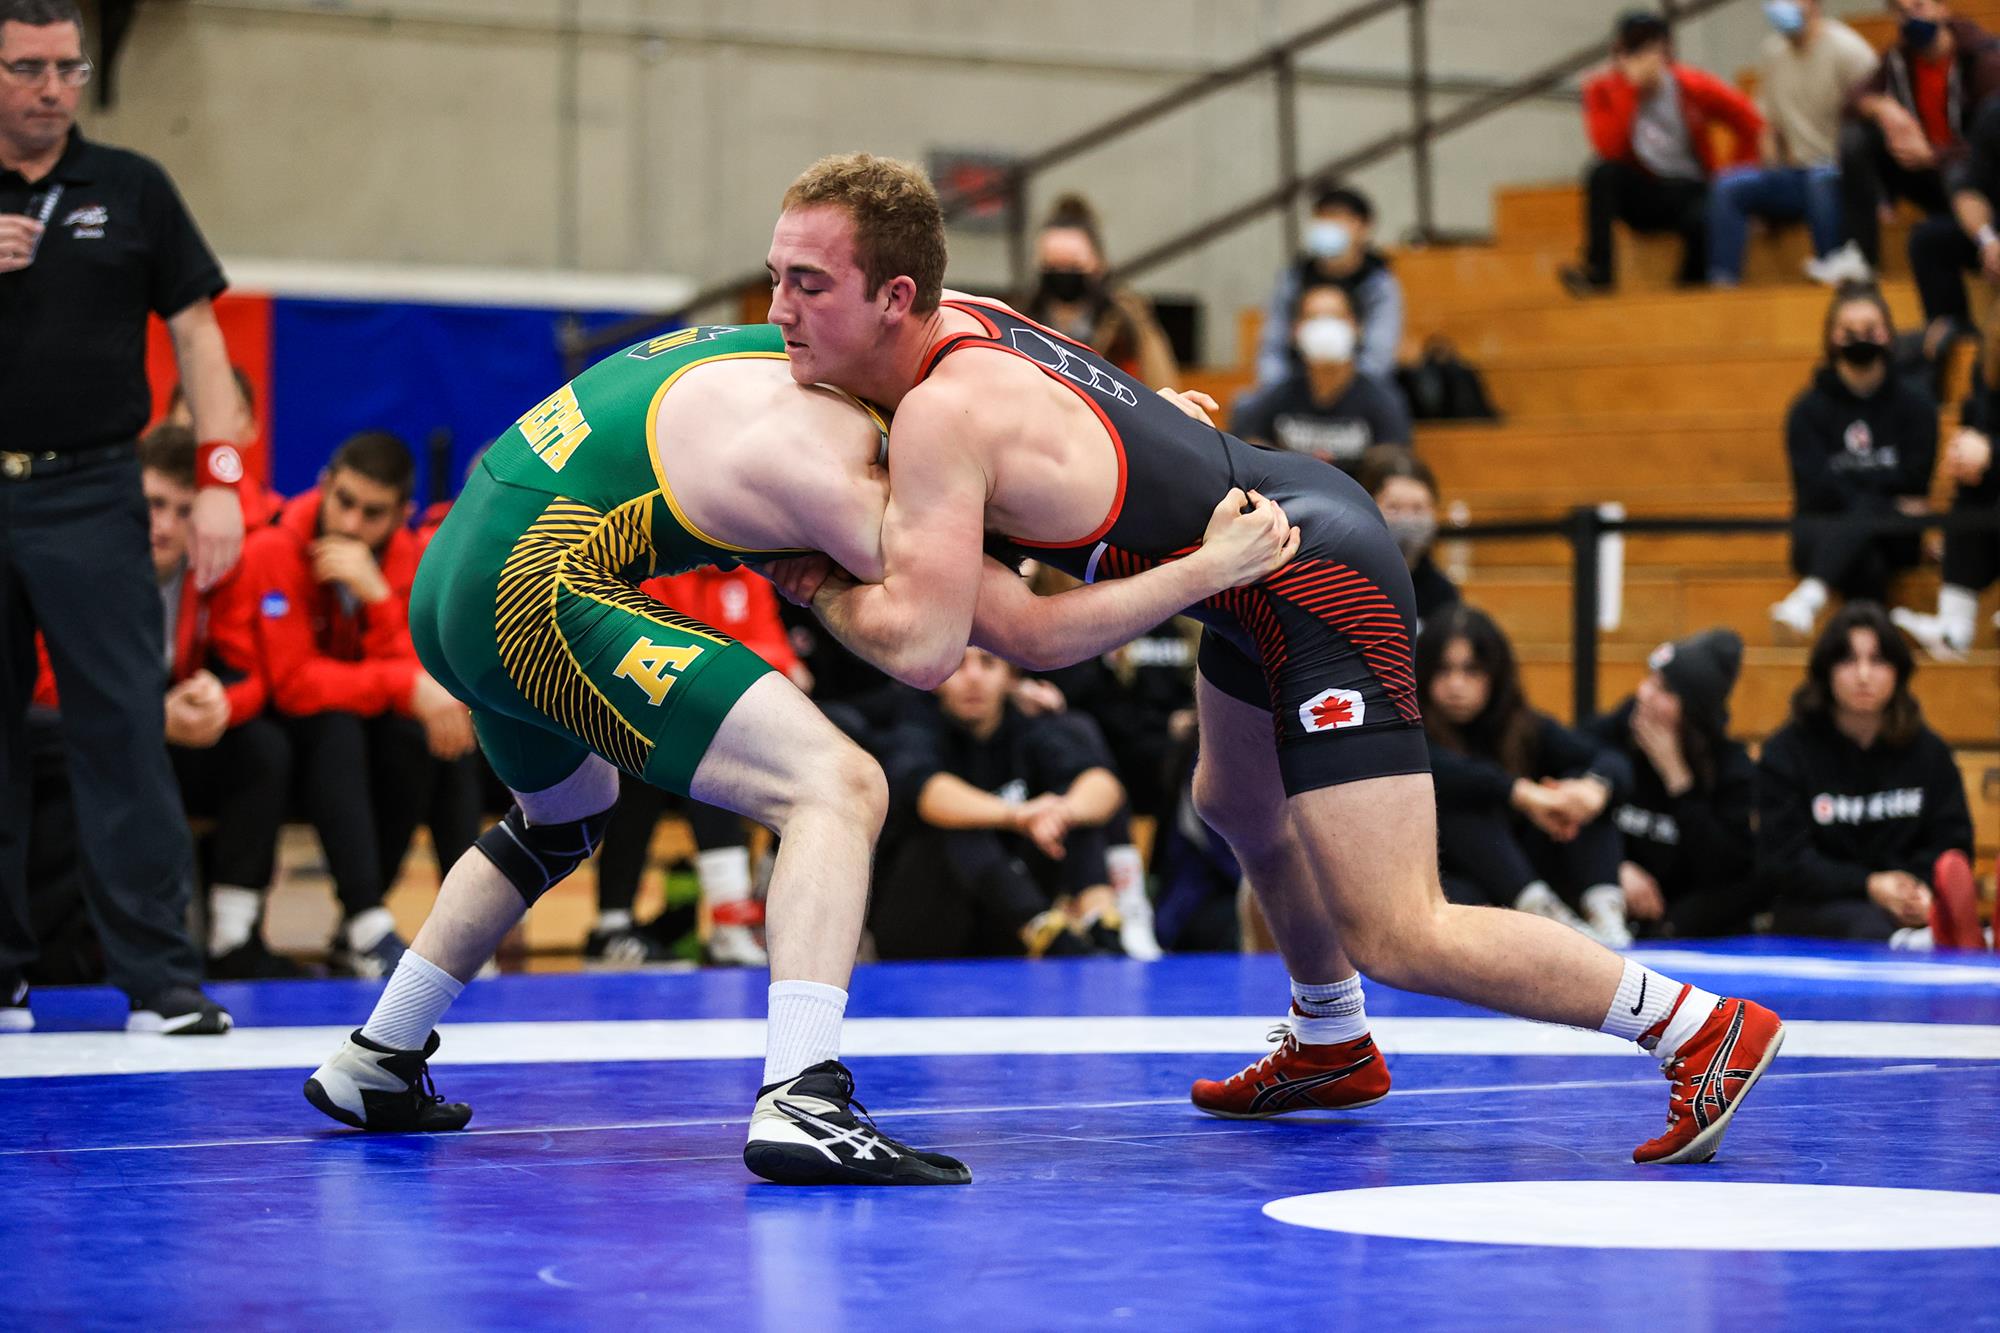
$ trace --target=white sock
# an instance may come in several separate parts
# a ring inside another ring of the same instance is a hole
[[[420,1050],[444,1013],[463,990],[464,984],[411,949],[402,956],[383,994],[361,1032],[369,1040],[396,1050]]]
[[[1970,589],[1945,583],[1940,587],[1937,605],[1937,615],[1946,638],[1955,646],[1962,649],[1971,646],[1978,606],[1978,594]]]
[[[1785,599],[1801,606],[1816,615],[1826,604],[1829,598],[1829,590],[1824,582],[1816,578],[1809,577],[1802,580]]]
[[[848,995],[842,988],[801,980],[772,982],[768,994],[767,1046],[762,1085],[780,1083],[819,1063],[839,1058],[840,1031]]]
[[[1670,1055],[1701,1026],[1719,998],[1711,993],[1679,983],[1627,958],[1617,992],[1599,1030],[1646,1046],[1644,1036],[1665,1020],[1666,1027],[1654,1046],[1645,1047]]]
[[[357,952],[366,952],[395,930],[395,919],[386,907],[377,906],[357,914],[346,922],[345,932],[349,948]]]
[[[217,885],[211,890],[208,952],[211,957],[223,955],[247,943],[255,929],[262,905],[262,895],[258,890],[237,886]]]
[[[752,892],[751,866],[748,847],[734,846],[697,852],[695,865],[697,882],[712,910],[716,905],[747,900]]]
[[[1354,1040],[1368,1033],[1368,1025],[1359,974],[1337,982],[1312,985],[1292,980],[1291,991],[1295,1012],[1291,1019],[1294,1033],[1301,1044],[1323,1045]]]
[[[599,911],[594,930],[607,933],[628,930],[633,926],[633,917],[629,910],[612,909]]]

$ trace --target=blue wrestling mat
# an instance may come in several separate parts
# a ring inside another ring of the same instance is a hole
[[[1255,1056],[1286,995],[1282,967],[1269,957],[873,966],[856,974],[846,1043],[861,1097],[891,1133],[962,1156],[976,1175],[971,1187],[867,1191],[771,1187],[746,1174],[739,1153],[759,1071],[763,976],[724,972],[511,976],[472,985],[449,1017],[434,1069],[441,1091],[476,1108],[470,1130],[447,1136],[367,1136],[329,1123],[300,1098],[302,1078],[369,1012],[377,986],[343,981],[216,985],[241,1027],[220,1039],[123,1035],[123,999],[99,989],[37,993],[38,1032],[0,1037],[0,1328],[772,1328],[829,1330],[1118,1328],[1956,1328],[2000,1324],[2000,969],[1993,961],[1765,942],[1635,953],[1667,974],[1769,1003],[1789,1022],[1788,1044],[1708,1167],[1635,1168],[1628,1153],[1665,1124],[1666,1082],[1625,1044],[1370,986],[1370,1009],[1396,1081],[1388,1101],[1344,1116],[1247,1124],[1204,1118],[1185,1099],[1192,1078],[1227,1075]]]

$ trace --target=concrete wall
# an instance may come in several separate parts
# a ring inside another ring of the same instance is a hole
[[[781,189],[815,155],[855,147],[920,159],[937,147],[1028,153],[1211,67],[1298,31],[1345,6],[1323,0],[599,0],[191,0],[147,4],[119,64],[117,106],[86,114],[90,133],[157,155],[175,176],[224,256],[674,272],[705,282],[758,264]],[[1099,203],[1114,252],[1132,253],[1268,186],[1276,179],[1273,97],[1262,79],[1075,162],[1045,180],[1037,199],[1080,188]],[[1574,104],[1543,99],[1445,140],[1438,149],[1437,221],[1450,228],[1485,229],[1493,184],[1572,176],[1585,156]],[[1439,78],[1506,79],[1601,34],[1620,5],[1607,0],[1432,0],[1432,58]],[[1405,94],[1330,82],[1332,71],[1399,77],[1405,69],[1406,21],[1395,13],[1311,54],[1299,116],[1303,159],[1321,162],[1407,121]],[[1234,306],[1258,300],[1283,249],[1280,224],[1259,222],[1155,274],[1148,287],[1204,298],[1216,330]],[[1726,70],[1748,63],[1761,20],[1745,0],[1685,34],[1685,56]],[[1414,218],[1409,168],[1402,158],[1361,173],[1393,235]],[[1005,249],[995,237],[954,236],[954,278],[971,286],[1001,279]]]

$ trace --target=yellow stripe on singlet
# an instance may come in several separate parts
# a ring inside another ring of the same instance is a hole
[[[784,352],[726,352],[694,360],[674,371],[656,390],[646,414],[646,440],[649,460],[660,486],[660,493],[676,522],[696,540],[721,550],[747,554],[768,554],[763,548],[741,546],[712,537],[693,522],[680,506],[664,473],[657,436],[657,413],[666,394],[680,378],[693,369],[717,362],[736,359],[790,360]],[[781,548],[785,552],[807,548]]]

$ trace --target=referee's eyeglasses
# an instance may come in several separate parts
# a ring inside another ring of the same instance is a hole
[[[29,87],[41,86],[52,70],[63,85],[78,88],[88,82],[94,68],[88,59],[61,60],[53,61],[45,59],[24,59],[8,62],[0,62],[0,69],[12,82]]]

